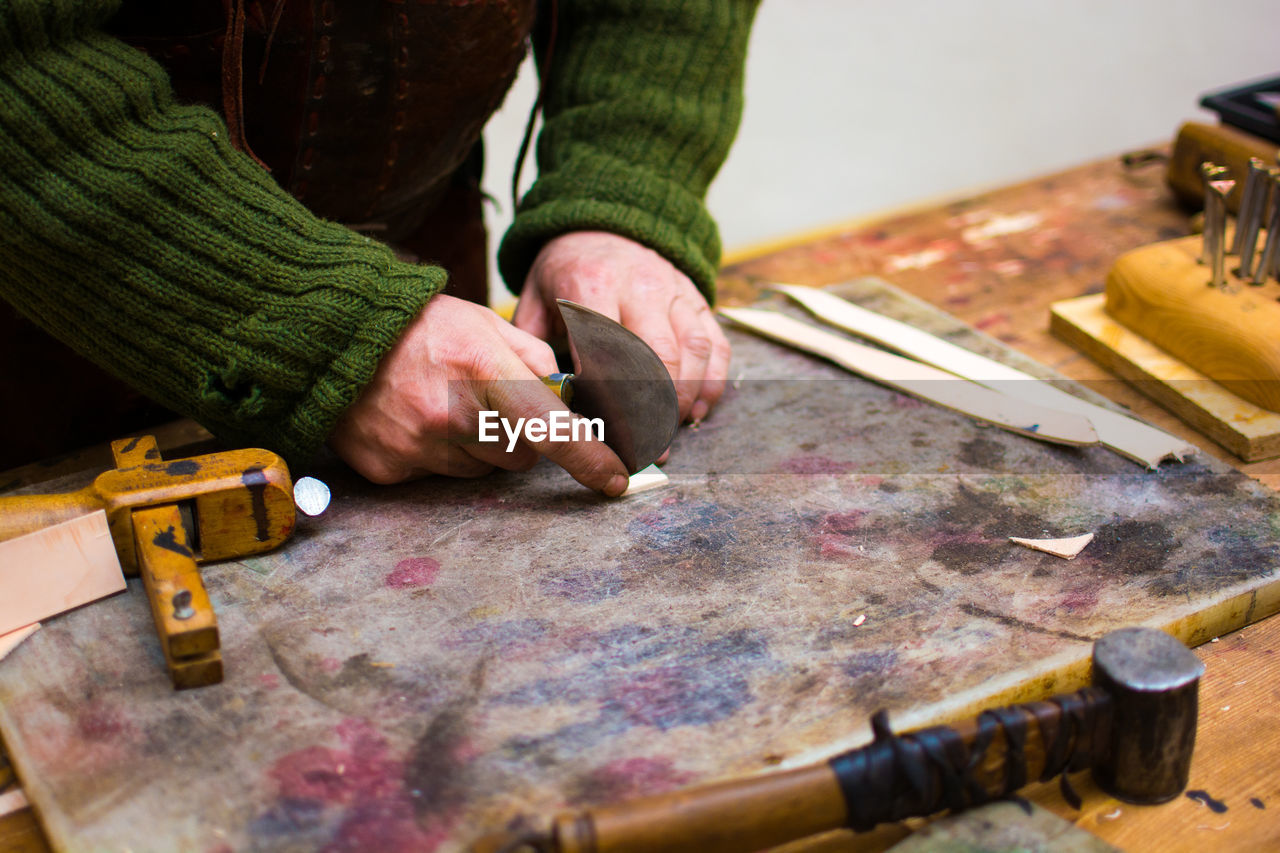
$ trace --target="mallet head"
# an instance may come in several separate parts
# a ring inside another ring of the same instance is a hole
[[[1173,637],[1156,629],[1135,627],[1113,631],[1096,642],[1093,654],[1093,684],[1110,694],[1111,722],[1103,743],[1096,745],[1098,756],[1093,768],[1094,779],[1107,793],[1130,803],[1149,804],[1164,802],[1177,796],[1187,784],[1195,739],[1198,714],[1198,685],[1205,666],[1195,654]]]

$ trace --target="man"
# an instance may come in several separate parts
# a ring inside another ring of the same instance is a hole
[[[193,0],[189,3],[117,0],[0,0],[0,293],[19,310],[99,365],[232,442],[267,446],[301,465],[324,441],[369,480],[393,482],[433,472],[473,476],[495,467],[524,468],[546,454],[586,486],[614,496],[626,487],[623,464],[601,442],[531,443],[509,453],[475,441],[478,411],[493,408],[508,418],[542,416],[561,404],[532,379],[556,369],[544,337],[555,331],[554,298],[568,297],[617,318],[652,345],[678,381],[682,418],[702,418],[723,391],[729,349],[708,308],[720,244],[701,200],[737,128],[746,37],[755,3],[748,0],[570,0],[540,5],[535,43],[544,79],[539,174],[499,252],[501,272],[522,295],[513,326],[475,304],[441,293],[450,275],[475,287],[475,142],[510,81],[534,21],[533,0],[468,3],[347,0]],[[425,262],[401,261],[385,243]]]

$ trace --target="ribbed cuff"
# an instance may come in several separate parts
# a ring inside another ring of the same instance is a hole
[[[741,117],[743,70],[748,36],[757,3],[752,0],[580,0],[559,5],[555,48],[548,57],[547,44],[536,43],[544,74],[544,126],[537,145],[539,179],[521,202],[514,223],[499,249],[499,268],[508,285],[519,291],[540,248],[550,239],[570,231],[596,229],[622,234],[660,252],[692,279],[711,302],[721,248],[717,230],[703,202],[709,184],[725,158]]]
[[[522,204],[522,210],[503,239],[498,254],[499,269],[509,287],[518,292],[542,245],[562,233],[584,230],[602,230],[620,234],[652,248],[689,276],[710,302],[714,301],[716,272],[721,250],[717,228],[702,202],[667,179],[602,157],[582,158],[553,174],[542,175]]]
[[[343,227],[319,220],[277,187],[264,171],[229,145],[224,124],[210,109],[174,105],[162,68],[135,50],[97,32],[81,32],[75,17],[113,4],[12,0],[0,14],[0,295],[87,357],[169,407],[193,417],[229,442],[267,446],[298,467],[318,449],[342,411],[354,401],[402,330],[446,280],[443,270],[398,262],[389,248]]]

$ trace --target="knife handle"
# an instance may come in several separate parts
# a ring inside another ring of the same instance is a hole
[[[575,374],[567,373],[553,373],[540,378],[542,382],[555,393],[566,406],[572,406],[573,392],[572,380]]]

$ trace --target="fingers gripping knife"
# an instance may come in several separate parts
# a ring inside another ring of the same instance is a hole
[[[177,460],[163,461],[153,436],[113,441],[112,450],[117,467],[98,476],[88,487],[72,493],[0,497],[0,541],[98,510],[105,511],[118,557],[126,574],[142,576],[174,688],[198,687],[222,681],[222,667],[216,619],[197,564],[255,554],[275,548],[288,538],[295,524],[293,485],[283,459],[272,453],[258,449],[236,450]]]
[[[567,331],[576,372],[572,374],[556,373],[542,379],[572,410],[589,418],[600,418],[604,424],[604,440],[633,474],[656,461],[671,443],[679,426],[678,402],[674,385],[665,365],[644,341],[612,319],[568,300],[558,299],[558,303]]]
[[[974,720],[895,736],[881,713],[873,718],[874,742],[818,764],[555,816],[549,832],[515,838],[483,838],[472,850],[553,853],[746,853],[843,827],[864,831],[882,823],[977,805],[1008,795],[1026,783],[1089,768],[1106,793],[1131,803],[1160,803],[1175,797],[1186,786],[1195,738],[1202,662],[1175,638],[1150,628],[1127,628],[1107,634],[1094,645],[1093,686],[1042,701],[985,711]]]

